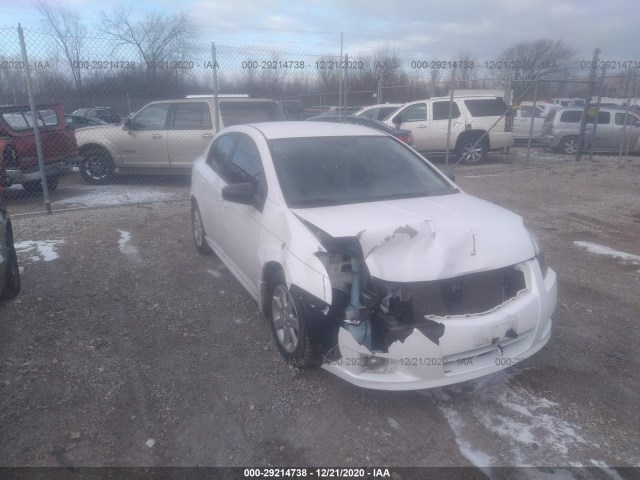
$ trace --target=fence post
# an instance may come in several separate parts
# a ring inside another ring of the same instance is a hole
[[[339,76],[339,88],[338,111],[338,119],[339,123],[342,123],[342,105],[343,83],[343,76],[344,72],[343,67],[343,32],[341,32],[340,37],[340,56],[339,63],[340,67]]]
[[[216,133],[218,133],[220,129],[220,117],[218,91],[217,63],[217,59],[215,43],[212,41],[212,57],[213,79],[214,101],[215,121],[215,125]]]
[[[597,130],[598,123],[597,121],[601,104],[603,93],[605,74],[605,68],[603,65],[601,72],[600,86],[598,96],[596,107],[595,119],[592,136],[593,139],[590,146],[589,157],[589,161],[592,161],[594,146]]]
[[[635,108],[637,94],[638,80],[637,78],[634,83],[633,92],[633,101],[634,105],[633,106],[629,104],[627,106],[630,110],[631,113]],[[626,152],[625,153],[625,157],[627,157],[629,153],[630,143],[631,142],[627,142]],[[634,79],[636,76],[634,71],[633,75]]]
[[[52,214],[48,188],[44,163],[38,119],[38,114],[35,103],[27,53],[22,27],[18,23],[18,32],[22,56],[25,68],[26,84],[32,119],[35,138],[36,148],[43,192],[45,209],[48,215]]]
[[[449,109],[448,118],[447,137],[445,159],[445,166],[446,164],[448,167],[449,159],[450,142],[451,134],[452,110],[453,104],[454,92],[455,82],[456,64],[454,62],[452,70],[450,90]]]
[[[513,100],[511,92],[512,67],[509,64],[508,72],[507,83],[505,91],[505,95],[504,97],[509,109],[509,116],[511,117],[510,122],[510,130],[513,131],[513,121],[514,117],[513,106]],[[508,155],[510,154],[510,147],[506,147],[503,152]]]
[[[631,112],[630,110],[631,96],[632,88],[632,84],[635,79],[635,72],[630,75],[628,86],[627,89],[628,93],[627,97],[625,113],[624,122],[621,139],[620,143],[618,157],[621,161],[624,143],[626,138],[628,119]]]
[[[345,66],[347,67],[345,70],[344,99],[344,106],[343,104],[344,112],[344,120],[346,121],[347,112],[348,104],[348,76],[349,70],[348,65],[348,54],[345,54]]]
[[[382,104],[383,102],[383,97],[382,99],[383,93],[383,74],[382,69],[378,71],[377,93],[377,104]]]
[[[599,48],[594,49],[590,74],[590,79],[587,96],[585,100],[580,126],[577,150],[575,154],[575,161],[580,161],[580,157],[584,146],[584,139],[586,131],[587,116],[593,94],[595,83],[598,60],[598,56],[601,51]],[[595,139],[592,136],[591,142],[593,143]],[[597,124],[597,118],[593,120]]]
[[[540,79],[538,74],[536,77],[534,88],[532,108],[530,125],[529,128],[529,132],[527,142],[527,153],[526,160],[528,163],[530,159],[531,145],[532,137],[533,133],[535,116],[535,111],[537,103],[538,89]]]

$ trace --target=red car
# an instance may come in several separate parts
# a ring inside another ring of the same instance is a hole
[[[29,106],[0,106],[0,188],[20,183],[26,190],[36,191],[42,188],[42,180],[39,168],[31,111]],[[38,120],[48,188],[50,192],[57,188],[59,175],[68,170],[73,163],[81,160],[73,130],[66,128],[63,105],[59,104],[37,105]]]

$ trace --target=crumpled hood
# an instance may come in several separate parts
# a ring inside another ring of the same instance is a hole
[[[519,215],[482,200],[463,193],[442,196],[405,199],[306,209],[291,209],[294,214],[334,237],[357,237],[361,245],[367,266],[372,276],[383,280],[402,282],[427,281],[454,277],[464,274],[495,269],[511,265],[533,258],[535,254],[529,235]]]

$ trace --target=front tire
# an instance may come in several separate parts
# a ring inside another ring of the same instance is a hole
[[[468,139],[464,139],[457,148],[458,157],[463,163],[471,165],[480,163],[485,159],[488,149],[485,141],[478,141],[478,138],[472,138]]]
[[[271,279],[269,291],[270,305],[269,317],[273,336],[280,353],[287,362],[302,368],[310,367],[316,364],[312,351],[307,332],[307,326],[303,308],[298,304],[289,291],[282,271],[278,271]]]
[[[191,210],[192,228],[195,245],[198,252],[205,255],[210,255],[213,253],[206,240],[206,235],[200,211],[196,203],[194,202]]]
[[[100,185],[109,183],[112,179],[115,168],[111,156],[103,150],[95,148],[93,148],[82,154],[83,158],[79,166],[79,170],[82,177],[87,183]]]
[[[0,298],[6,299],[16,297],[21,289],[19,266],[13,240],[13,232],[10,224],[9,223],[6,234],[7,258],[7,268],[4,288],[2,292],[0,292]]]

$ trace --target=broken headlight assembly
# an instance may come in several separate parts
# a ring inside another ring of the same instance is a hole
[[[538,261],[543,278],[545,278],[548,272],[548,268],[544,254],[542,249],[541,244],[537,236],[530,231],[529,232],[530,237],[533,247],[534,247],[535,257]]]

